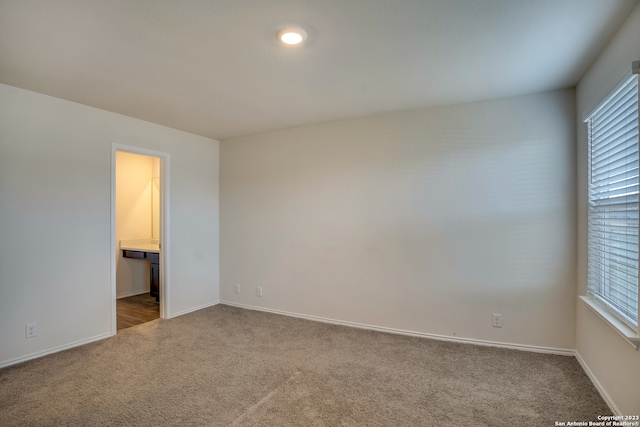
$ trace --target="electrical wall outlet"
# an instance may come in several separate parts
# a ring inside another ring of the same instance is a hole
[[[256,290],[256,294],[258,297],[262,297],[262,287],[257,287]]]
[[[239,294],[240,294],[240,286],[239,284],[235,284],[234,287],[234,293]]]
[[[37,336],[37,332],[36,323],[28,323],[27,325],[26,323],[25,333],[25,337],[28,338],[36,337]]]
[[[492,316],[492,326],[497,328],[501,328],[502,326],[502,315],[497,313],[493,313]]]

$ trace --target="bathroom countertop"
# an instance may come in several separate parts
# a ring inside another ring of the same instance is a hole
[[[129,250],[147,252],[160,253],[160,247],[159,242],[149,239],[140,239],[136,240],[120,240],[120,250]]]

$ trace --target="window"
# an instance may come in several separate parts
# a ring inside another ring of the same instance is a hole
[[[588,219],[588,289],[590,296],[604,306],[617,318],[633,329],[637,338],[638,332],[638,281],[639,181],[638,128],[639,124],[638,107],[638,75],[633,74],[614,93],[609,96],[587,120],[589,132],[589,196]]]

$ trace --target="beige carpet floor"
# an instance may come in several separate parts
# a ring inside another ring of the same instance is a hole
[[[553,426],[555,421],[588,421],[610,412],[575,358],[438,341],[367,331],[220,305],[169,320],[157,320],[120,331],[115,337],[0,370],[0,426],[12,426],[493,426]]]

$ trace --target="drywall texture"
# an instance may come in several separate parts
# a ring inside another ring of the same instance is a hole
[[[218,142],[213,140],[85,106],[0,84],[0,344],[0,365],[29,356],[111,333],[111,238],[110,234],[111,158],[113,142],[169,153],[171,157],[170,174],[170,281],[171,315],[216,302],[219,294],[218,205]],[[26,322],[37,322],[38,334],[37,338],[25,339]]]
[[[152,239],[153,221],[154,211],[157,216],[160,210],[154,206],[152,194],[153,190],[154,162],[159,163],[157,158],[124,152],[116,152],[116,296],[119,298],[150,291],[150,271],[149,262],[122,257],[122,252],[119,247],[119,242],[123,240],[144,239]]]
[[[575,112],[574,91],[568,90],[536,95],[354,119],[223,141],[221,147],[221,300],[325,318],[447,336],[566,349],[574,348],[575,295],[574,170]],[[503,314],[504,327],[491,328],[492,313]],[[263,287],[264,297],[256,297],[256,286]],[[234,283],[242,286],[240,295],[233,292]]]
[[[587,126],[582,120],[619,84],[624,75],[630,71],[631,63],[640,59],[640,4],[635,9],[621,29],[580,81],[576,89],[577,109],[577,138],[578,238],[578,267],[577,281],[578,295],[587,295],[587,221],[588,199],[588,143]],[[636,415],[640,413],[640,352],[635,351],[627,342],[579,300],[576,325],[577,331],[576,349],[592,373],[620,412],[627,415]]]

